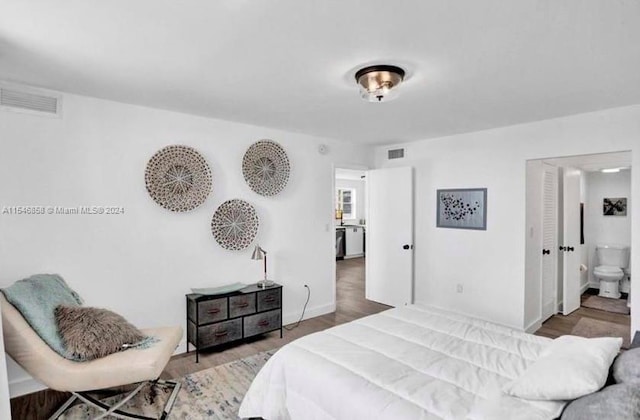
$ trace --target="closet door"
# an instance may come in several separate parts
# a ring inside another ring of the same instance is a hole
[[[580,183],[581,171],[575,168],[565,167],[563,179],[563,282],[563,314],[567,315],[579,308],[581,303],[580,300]]]
[[[542,315],[541,322],[543,322],[557,312],[558,308],[558,270],[557,266],[558,250],[558,167],[543,163],[542,186],[543,190],[542,195],[543,202],[542,215],[542,256],[541,261],[542,291],[541,295],[542,299]]]

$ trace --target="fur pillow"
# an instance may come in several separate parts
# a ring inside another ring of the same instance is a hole
[[[137,328],[129,323],[121,316],[111,311],[105,309],[86,307],[76,307],[60,305],[55,308],[55,317],[59,332],[69,357],[74,360],[86,361],[100,358],[125,349],[142,341],[146,338]]]
[[[618,356],[613,365],[613,373],[616,383],[624,383],[640,385],[640,347],[626,351]]]
[[[562,420],[581,420],[588,419],[611,420],[634,420],[640,418],[640,389],[636,386],[629,384],[616,384],[605,388],[598,392],[587,395],[571,402],[566,408],[561,417]]]

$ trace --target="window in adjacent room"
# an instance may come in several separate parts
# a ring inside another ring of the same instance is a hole
[[[336,191],[337,195],[336,200],[337,206],[337,210],[342,210],[343,214],[343,219],[356,219],[356,193],[355,189],[349,188],[337,188]]]

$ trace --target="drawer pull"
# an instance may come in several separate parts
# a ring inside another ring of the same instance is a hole
[[[220,308],[212,308],[214,309],[210,309],[206,312],[209,314],[216,314],[220,313]]]
[[[249,306],[249,303],[247,302],[242,302],[238,303],[235,303],[234,306],[240,308],[245,308]]]
[[[227,335],[228,335],[228,331],[226,330],[222,330],[224,331],[219,331],[215,333],[215,337],[223,337]]]
[[[263,299],[263,302],[267,303],[271,303],[276,301],[276,299],[273,295],[269,295]]]
[[[269,322],[270,321],[262,319],[264,320],[262,320],[258,322],[258,326],[263,327],[269,326]]]

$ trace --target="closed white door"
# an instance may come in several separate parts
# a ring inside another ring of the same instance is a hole
[[[563,241],[562,245],[563,259],[563,314],[567,315],[576,310],[580,307],[580,189],[580,182],[581,172],[577,168],[565,167],[563,178]]]
[[[542,214],[542,248],[540,252],[542,253],[541,264],[542,288],[541,292],[542,298],[542,306],[541,310],[542,316],[541,322],[543,322],[557,312],[558,308],[558,270],[557,266],[558,248],[558,168],[554,166],[544,163],[542,173],[542,199],[543,203]]]
[[[413,170],[409,167],[369,170],[366,177],[367,181],[368,213],[366,243],[366,281],[365,294],[367,299],[396,307],[413,303]]]

